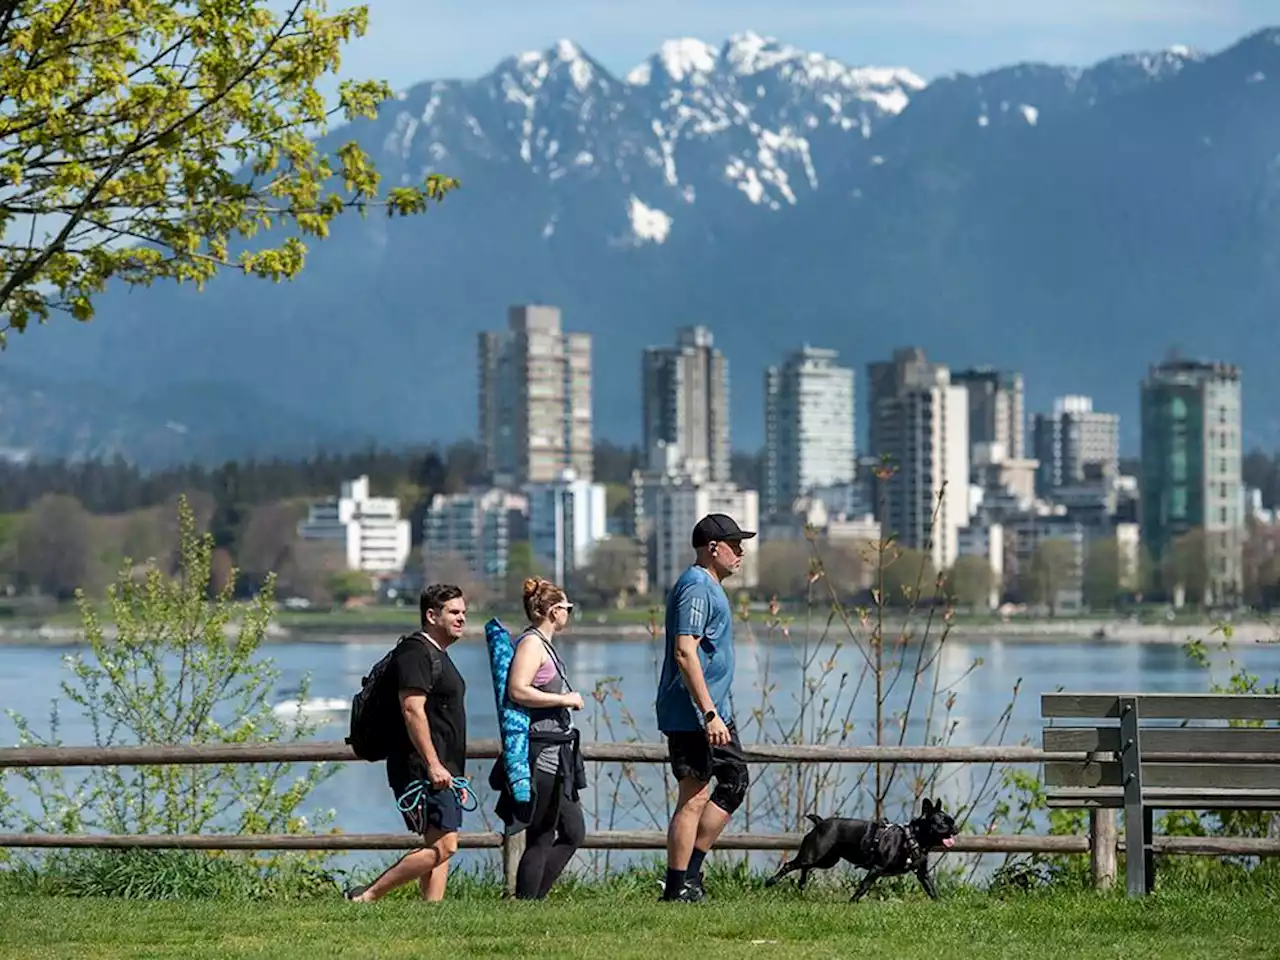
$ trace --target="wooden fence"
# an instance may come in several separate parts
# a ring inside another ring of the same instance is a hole
[[[315,741],[283,744],[227,744],[0,748],[0,769],[58,767],[194,765],[237,763],[360,762],[345,743]],[[112,834],[0,834],[0,848],[57,848],[256,850],[406,850],[420,845],[421,837],[411,834],[116,835]],[[819,745],[764,744],[743,746],[749,763],[810,763],[865,764],[878,763],[1039,765],[1045,762],[1087,762],[1085,752],[1055,753],[1024,746],[923,747],[909,746],[830,747]],[[1118,855],[1125,848],[1117,833],[1115,809],[1091,810],[1088,836],[961,834],[952,850],[961,853],[1089,854],[1095,886],[1102,890],[1114,883]],[[1255,856],[1280,854],[1280,840],[1207,837],[1155,837],[1153,846],[1158,853]],[[668,755],[665,743],[583,742],[583,754],[588,761],[666,763]],[[609,831],[588,833],[583,848],[593,850],[659,850],[665,848],[665,830]],[[525,836],[505,837],[496,832],[461,832],[459,847],[501,849],[506,886],[511,889]],[[795,850],[802,833],[725,833],[717,843],[717,850]],[[494,759],[500,750],[497,740],[480,740],[469,743],[469,759]]]

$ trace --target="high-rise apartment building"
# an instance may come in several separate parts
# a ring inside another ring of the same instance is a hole
[[[1196,589],[1190,581],[1203,580],[1205,603],[1218,604],[1237,601],[1242,584],[1245,523],[1242,498],[1242,415],[1240,370],[1232,364],[1171,360],[1151,368],[1141,387],[1141,538],[1150,554],[1160,585],[1169,592],[1179,586]],[[1184,550],[1202,551],[1201,557],[1175,553],[1181,538]]]
[[[970,457],[972,461],[976,449],[987,447],[987,461],[1022,460],[1025,456],[1024,383],[1021,373],[994,370],[989,367],[951,373],[951,384],[965,388],[968,393]]]
[[[655,450],[659,442],[675,448],[685,463],[705,462],[710,480],[720,482],[729,480],[731,465],[728,362],[720,351],[715,348],[712,333],[702,326],[680,328],[675,346],[646,348],[643,357],[643,413],[644,451]]]
[[[1118,474],[1119,452],[1119,416],[1115,414],[1094,411],[1091,398],[1083,396],[1067,396],[1056,399],[1052,414],[1035,414],[1033,428],[1034,457],[1038,460],[1036,490],[1039,495],[1048,495],[1057,488],[1081,483],[1093,476],[1114,478]]]
[[[875,512],[885,536],[895,536],[903,546],[929,550],[937,567],[950,567],[958,553],[958,532],[969,524],[969,465],[968,390],[952,384],[947,366],[930,362],[919,347],[896,350],[891,361],[869,364],[869,456],[886,457],[895,474],[874,486]]]
[[[527,305],[509,309],[509,329],[479,334],[479,427],[489,469],[499,486],[555,482],[565,470],[573,470],[578,477],[589,481],[593,476],[591,338],[588,334],[563,332],[560,309],[551,306]]]
[[[762,509],[766,518],[790,509],[795,500],[819,488],[853,483],[856,476],[855,427],[855,371],[837,364],[838,353],[832,350],[806,346],[788,356],[782,365],[768,368],[765,374],[765,443]]]

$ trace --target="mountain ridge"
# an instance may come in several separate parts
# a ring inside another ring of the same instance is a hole
[[[107,369],[137,392],[214,379],[316,423],[314,441],[345,430],[404,440],[452,439],[475,432],[475,332],[502,326],[510,303],[553,302],[565,308],[565,326],[595,336],[597,436],[625,443],[638,440],[639,351],[690,322],[710,325],[732,365],[734,435],[747,447],[761,440],[763,368],[803,340],[837,348],[863,381],[866,365],[911,342],[955,368],[984,362],[1025,373],[1030,412],[1061,393],[1091,393],[1098,407],[1121,412],[1127,449],[1134,447],[1138,379],[1170,346],[1239,363],[1277,336],[1265,320],[1280,299],[1273,276],[1280,245],[1271,213],[1280,190],[1280,137],[1270,130],[1280,73],[1279,32],[1269,27],[1214,55],[1181,49],[1115,56],[1085,68],[1027,64],[921,80],[905,68],[852,67],[747,31],[714,46],[675,40],[618,78],[571,41],[509,57],[475,80],[427,81],[402,90],[378,118],[332,132],[327,147],[355,136],[372,152],[389,185],[438,169],[460,177],[464,188],[421,221],[352,220],[315,248],[301,279],[279,287],[227,276],[200,297],[177,287],[106,295],[93,325],[74,329],[67,320],[13,340],[2,363],[81,379]],[[1275,446],[1280,428],[1265,412],[1280,396],[1245,368],[1246,418],[1253,443]]]

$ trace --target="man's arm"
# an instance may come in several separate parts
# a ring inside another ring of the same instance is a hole
[[[714,704],[707,687],[698,654],[698,646],[701,638],[690,634],[680,634],[676,636],[675,649],[675,661],[683,678],[686,687],[702,715],[714,710]]]
[[[448,786],[452,783],[452,776],[440,761],[431,738],[429,723],[425,711],[427,694],[420,689],[406,688],[399,691],[400,708],[411,743],[426,763],[429,780],[433,787],[440,788]]]
[[[701,717],[714,710],[715,705],[707,686],[698,653],[699,644],[704,634],[710,607],[710,597],[703,590],[689,590],[676,599],[677,607],[676,623],[677,631],[674,648],[674,658],[689,694],[698,708]],[[709,742],[714,745],[726,744],[729,740],[728,730],[723,720],[717,717],[705,726]]]

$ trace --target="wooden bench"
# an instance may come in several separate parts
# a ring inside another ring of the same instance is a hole
[[[1243,809],[1280,810],[1280,729],[1273,724],[1280,719],[1280,695],[1054,693],[1041,695],[1042,720],[1074,722],[1078,725],[1044,726],[1043,749],[1051,753],[1088,752],[1087,761],[1050,760],[1043,767],[1048,806],[1124,809],[1127,893],[1139,897],[1154,889],[1152,814],[1154,809],[1212,810]],[[1254,722],[1252,726],[1227,726],[1228,721]]]

